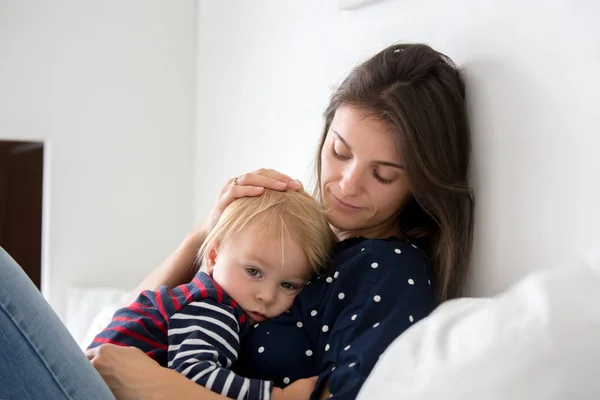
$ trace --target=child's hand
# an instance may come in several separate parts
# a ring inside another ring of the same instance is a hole
[[[318,377],[315,376],[310,378],[300,379],[294,382],[288,386],[284,389],[274,388],[271,396],[272,400],[308,400],[314,389],[317,381]]]

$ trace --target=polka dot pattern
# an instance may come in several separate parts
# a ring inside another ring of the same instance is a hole
[[[290,309],[291,314],[282,319],[283,328],[277,328],[277,323],[260,323],[274,332],[272,337],[265,328],[254,330],[247,340],[252,344],[239,351],[249,353],[257,361],[283,357],[290,362],[290,367],[282,366],[273,371],[265,370],[265,374],[273,373],[282,387],[292,384],[300,372],[292,367],[293,362],[302,369],[301,373],[308,373],[314,361],[321,361],[321,356],[328,362],[330,371],[336,371],[336,378],[343,379],[354,376],[357,371],[368,373],[371,367],[359,361],[368,356],[375,360],[383,352],[382,343],[391,341],[390,326],[395,324],[406,327],[412,326],[416,321],[429,313],[434,279],[431,274],[431,268],[421,250],[414,250],[410,243],[392,239],[371,241],[370,239],[350,238],[346,247],[340,246],[341,255],[335,259],[334,268],[322,275],[319,280],[312,278],[313,285],[307,289],[299,304]],[[280,345],[277,334],[284,331],[290,333]],[[400,301],[407,295],[416,300],[408,303]],[[319,340],[314,342],[310,338],[315,337]]]

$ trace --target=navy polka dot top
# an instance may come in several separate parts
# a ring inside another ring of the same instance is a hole
[[[379,239],[351,238],[336,244],[330,269],[320,277],[314,279],[297,297],[291,310],[280,316],[257,325],[242,339],[236,371],[246,377],[275,381],[275,386],[284,387],[298,379],[319,375],[319,380],[311,399],[317,399],[325,387],[329,388],[333,399],[355,399],[362,385],[383,352],[398,335],[431,312],[435,304],[431,269],[425,253],[410,243],[393,238]]]

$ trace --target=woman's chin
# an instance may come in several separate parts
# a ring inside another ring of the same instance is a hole
[[[344,232],[349,232],[359,230],[361,226],[360,222],[356,221],[356,218],[350,218],[347,216],[342,214],[341,216],[339,212],[328,212],[328,218],[331,225],[335,231]]]

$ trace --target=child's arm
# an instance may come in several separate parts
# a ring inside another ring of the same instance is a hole
[[[155,305],[155,300],[157,293],[146,291],[139,295],[133,303],[116,311],[109,325],[94,338],[93,342],[89,345],[88,349],[95,348],[102,344],[109,343],[124,346],[130,346],[138,348],[153,358],[158,358],[159,354],[166,354],[167,350],[167,325],[166,320],[159,310]]]
[[[273,388],[273,382],[246,378],[237,375],[229,369],[237,357],[237,352],[239,345],[239,328],[238,323],[230,307],[212,300],[208,299],[202,301],[191,303],[172,316],[169,322],[169,362],[168,366],[184,375],[193,381],[213,391],[230,398],[265,399],[270,399]]]

